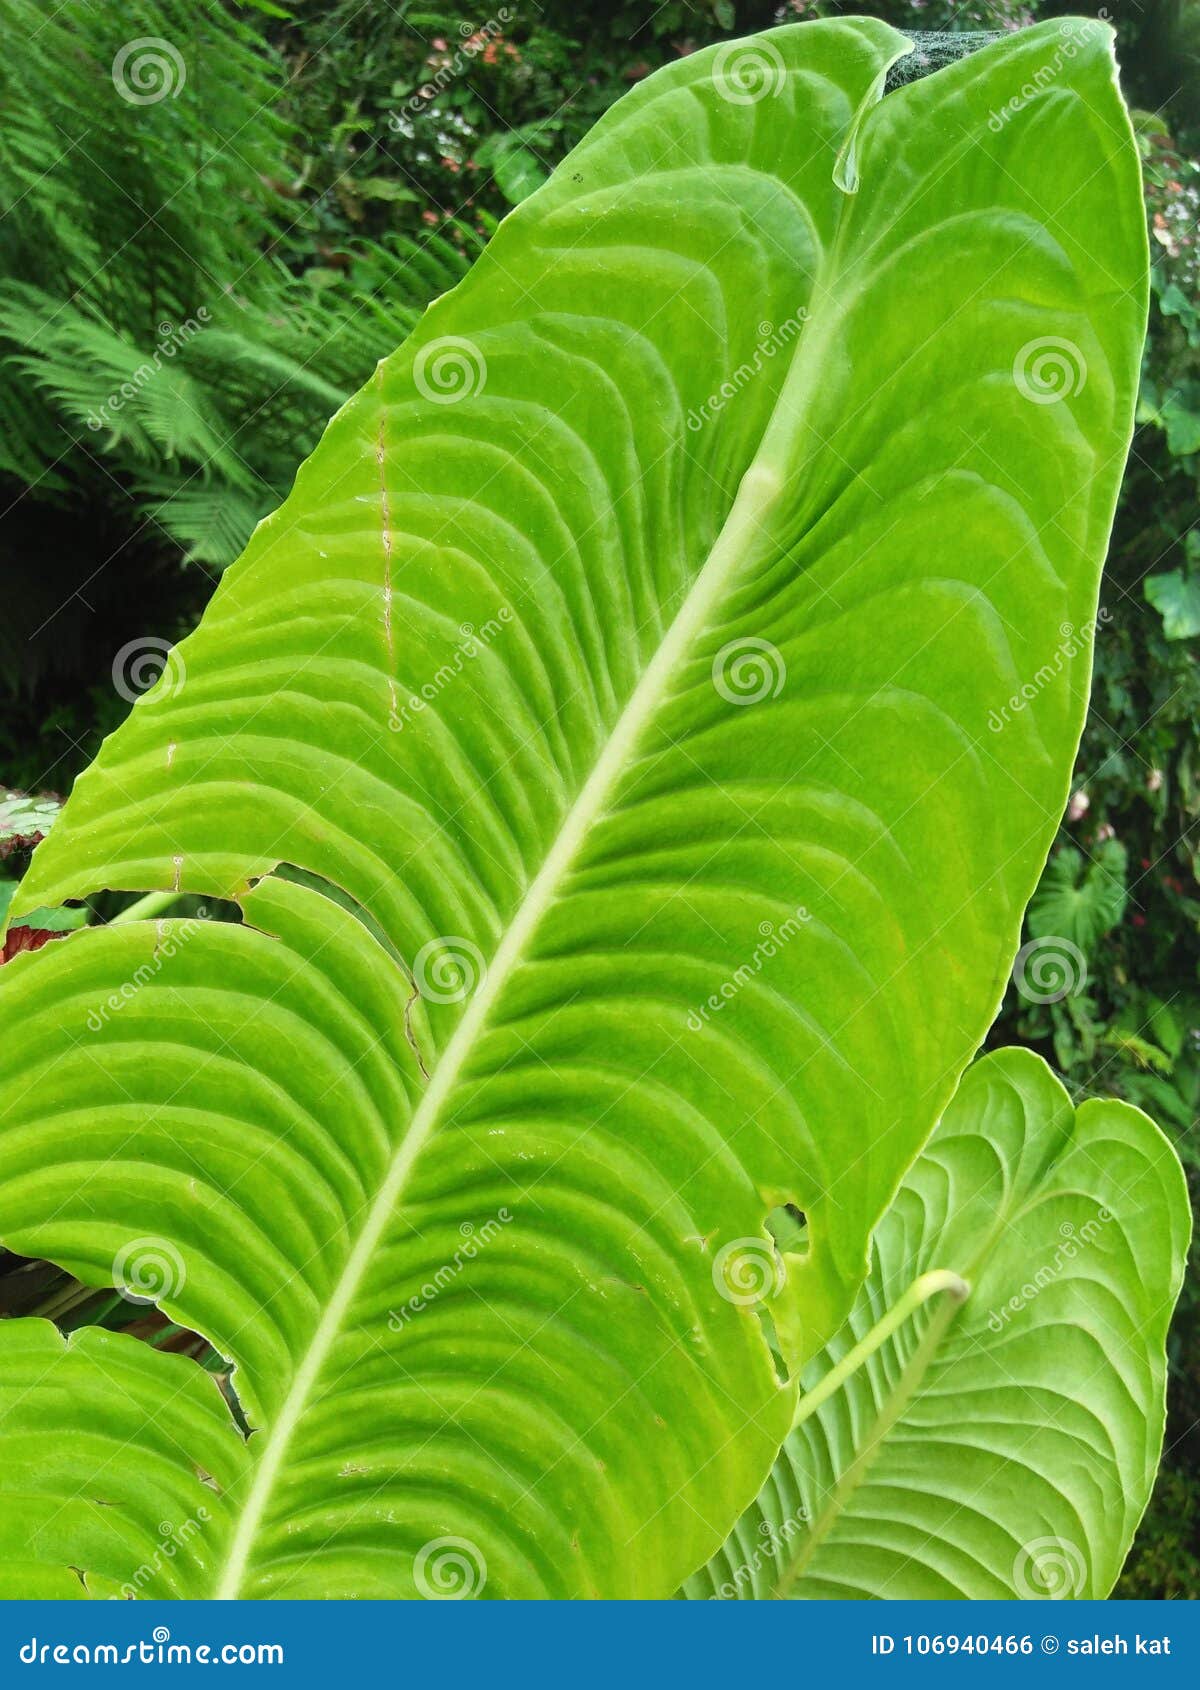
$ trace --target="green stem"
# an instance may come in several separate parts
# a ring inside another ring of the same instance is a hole
[[[76,1308],[98,1294],[97,1289],[72,1281],[64,1288],[60,1289],[29,1312],[31,1317],[55,1320]]]
[[[932,1298],[945,1293],[945,1302],[934,1313],[866,1441],[838,1483],[820,1518],[814,1523],[797,1555],[781,1572],[773,1596],[785,1599],[840,1515],[848,1499],[861,1482],[881,1444],[917,1390],[950,1321],[971,1290],[968,1282],[952,1270],[933,1270],[919,1277],[885,1316],[799,1404],[792,1429],[809,1417],[906,1319]]]
[[[112,917],[109,926],[154,916],[178,901],[179,894],[172,891],[160,891],[148,893]]]
[[[873,1328],[813,1389],[800,1399],[792,1423],[793,1431],[815,1412],[914,1312],[931,1298],[942,1293],[948,1293],[950,1312],[965,1300],[970,1288],[968,1282],[952,1271],[938,1269],[922,1274]]]

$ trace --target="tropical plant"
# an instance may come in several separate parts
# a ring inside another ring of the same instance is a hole
[[[482,236],[452,220],[419,238],[382,227],[372,242],[348,232],[332,251],[315,230],[316,213],[289,174],[296,135],[282,112],[285,70],[251,13],[220,0],[141,0],[116,8],[73,0],[49,9],[34,0],[0,0],[0,31],[21,49],[0,61],[0,200],[5,204],[3,277],[0,286],[0,555],[5,586],[0,655],[13,725],[0,734],[0,757],[8,782],[62,785],[91,755],[85,741],[116,725],[125,709],[108,682],[112,654],[149,629],[170,637],[193,625],[220,570],[237,558],[257,521],[278,505],[328,417],[412,327],[428,299],[459,280]],[[50,702],[82,688],[82,677],[95,684],[82,720],[56,722]]]
[[[467,269],[479,237],[454,221],[419,242],[383,227],[374,241],[343,239],[317,263],[310,238],[313,210],[286,175],[295,132],[282,113],[283,66],[262,39],[261,25],[219,0],[142,0],[118,11],[69,0],[48,17],[32,0],[0,0],[0,24],[28,44],[21,60],[0,64],[0,186],[6,203],[6,267],[0,290],[0,344],[6,380],[0,386],[0,471],[46,498],[119,501],[129,520],[165,534],[191,560],[217,572],[239,556],[255,523],[280,502],[298,458],[310,450],[326,417],[364,381],[380,354],[411,329],[430,294],[451,287]],[[386,197],[359,173],[342,190]]]
[[[232,1362],[233,1410],[192,1362],[89,1331],[65,1348],[45,1322],[9,1322],[0,1337],[20,1397],[0,1474],[8,1585],[58,1594],[428,1595],[447,1554],[492,1595],[668,1595],[710,1557],[762,1484],[792,1423],[802,1372],[854,1317],[874,1230],[996,1012],[1027,903],[1063,807],[1086,700],[1087,650],[1058,631],[1089,625],[1132,416],[1145,311],[1145,248],[1136,159],[1104,29],[1075,21],[1037,28],[886,92],[910,44],[885,23],[807,24],[689,57],[637,88],[503,225],[471,271],[332,423],[283,508],[259,527],[198,628],[80,782],[13,899],[14,915],[111,889],[236,902],[242,923],[132,919],[78,933],[5,965],[0,1015],[20,1032],[0,1053],[0,1234],[11,1248],[155,1302]],[[200,1518],[186,1554],[144,1570],[159,1521]],[[1125,1515],[1087,1553],[1099,1584],[1119,1560]],[[1178,1272],[1175,1242],[1144,1271],[1164,1308]],[[1140,1427],[1143,1451],[1156,1448],[1153,1330]],[[987,721],[1035,675],[1040,683],[996,735]],[[1141,1170],[1153,1129],[1119,1118]],[[1088,379],[1061,382],[1063,351]]]
[[[145,494],[144,518],[163,503],[153,477],[186,462],[193,482],[229,482],[233,443],[221,439],[226,456],[205,473],[223,406],[220,385],[182,369],[219,315],[225,328],[263,318],[270,267],[261,260],[278,220],[278,196],[270,187],[287,131],[272,109],[273,67],[260,50],[257,27],[212,0],[141,0],[119,11],[70,1],[49,14],[32,0],[0,0],[0,19],[7,39],[23,42],[22,54],[0,63],[0,185],[6,206],[4,279],[0,289],[0,349],[3,355],[1,472],[45,500],[112,502],[126,476]],[[239,489],[260,491],[253,471],[266,461],[256,441],[247,438],[237,468]],[[278,370],[270,387],[258,376],[263,401],[288,383]]]

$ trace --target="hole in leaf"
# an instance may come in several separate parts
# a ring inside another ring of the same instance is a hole
[[[785,1254],[804,1257],[808,1255],[810,1244],[808,1221],[805,1212],[795,1204],[790,1202],[770,1210],[766,1218],[766,1225],[779,1251]]]
[[[289,882],[320,893],[356,919],[360,923],[407,977],[410,973],[403,958],[378,920],[369,909],[339,885],[326,877],[289,863],[280,862],[272,872],[277,879]]]
[[[773,1315],[767,1303],[758,1303],[755,1309],[771,1357],[778,1383],[783,1386],[789,1382],[790,1374],[783,1356]]]

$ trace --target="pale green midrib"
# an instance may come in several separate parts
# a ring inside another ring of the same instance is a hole
[[[798,1403],[792,1425],[793,1432],[849,1379],[921,1306],[936,1295],[947,1293],[961,1303],[969,1293],[970,1285],[953,1270],[934,1269],[918,1277],[899,1300],[876,1324]]]
[[[771,1596],[786,1597],[793,1585],[799,1580],[866,1477],[892,1429],[919,1389],[948,1327],[961,1306],[962,1298],[943,1287],[943,1301],[935,1310],[916,1348],[902,1372],[896,1387],[875,1418],[870,1433],[836,1486],[828,1504],[805,1538],[795,1557],[781,1571]]]
[[[802,1423],[806,1402],[815,1410],[857,1368],[850,1365],[856,1355],[864,1362],[879,1346],[875,1336],[882,1333],[881,1343],[904,1322],[895,1315],[906,1304],[904,1319],[925,1299],[915,1295],[924,1283],[932,1294],[945,1293],[945,1302],[935,1311],[917,1348],[902,1372],[894,1392],[876,1415],[870,1434],[833,1490],[829,1503],[801,1543],[794,1558],[781,1569],[772,1595],[783,1596],[796,1583],[864,1480],[886,1442],[887,1436],[920,1388],[939,1345],[960,1306],[1013,1217],[999,1214],[962,1276],[951,1270],[932,1270],[919,1278],[891,1312],[798,1404],[793,1428]],[[953,1281],[966,1289],[957,1295]],[[835,1374],[837,1384],[828,1386]]]
[[[522,958],[526,944],[552,902],[579,847],[597,820],[642,731],[663,699],[681,655],[687,651],[762,518],[783,485],[777,474],[756,459],[742,478],[731,512],[691,591],[627,703],[607,743],[505,933],[481,983],[440,1058],[381,1187],[267,1440],[216,1591],[218,1599],[237,1596],[259,1523],[294,1429],[409,1175],[503,986]]]
[[[641,733],[665,697],[671,679],[756,535],[769,534],[764,518],[784,489],[788,447],[804,398],[839,315],[832,299],[832,283],[847,217],[841,216],[825,259],[830,271],[822,297],[832,305],[821,329],[812,318],[801,335],[755,457],[743,475],[730,512],[693,585],[624,708],[609,739],[496,950],[482,982],[439,1059],[285,1399],[276,1423],[265,1438],[261,1460],[236,1528],[215,1593],[218,1598],[236,1598],[267,1503],[299,1419],[399,1197],[500,991],[522,958],[528,940],[554,900],[579,847],[596,822]]]

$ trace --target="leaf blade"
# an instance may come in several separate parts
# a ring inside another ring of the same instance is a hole
[[[212,1103],[191,1120],[204,1202],[242,1281],[203,1247],[169,1310],[239,1362],[249,1404],[272,1424],[225,1588],[301,1595],[312,1579],[386,1593],[416,1576],[416,1523],[487,1536],[493,1591],[665,1594],[714,1547],[728,1522],[755,1491],[790,1414],[753,1306],[712,1273],[732,1248],[766,1269],[768,1313],[793,1364],[836,1329],[863,1275],[870,1231],[998,1002],[1024,904],[1060,811],[1086,694],[1086,653],[1076,648],[1003,738],[987,743],[980,673],[999,696],[1043,665],[1052,629],[1089,618],[1133,402],[1143,241],[1131,152],[1103,32],[1084,30],[1085,50],[1022,142],[978,141],[984,109],[1063,35],[1056,25],[878,100],[900,36],[870,20],[773,31],[778,105],[730,101],[709,52],[643,84],[504,226],[475,269],[334,421],[284,509],[262,526],[169,672],[84,777],[19,895],[47,904],[77,885],[177,888],[236,896],[259,930],[192,938],[155,970],[174,926],[88,940],[93,990],[149,967],[152,979],[94,1035],[138,1105],[139,1132],[170,1175],[126,1181],[122,1225],[101,1246],[61,1134],[39,1175],[22,1165],[35,1133],[9,1087],[4,1235],[93,1272],[138,1234],[183,1237],[190,1223],[165,1119],[181,1083]],[[509,1316],[511,1392],[463,1435],[446,1357],[494,1355],[495,1335],[464,1301],[436,1300],[405,1340],[437,1379],[435,1422],[375,1354],[396,1299],[439,1268],[403,1230],[428,1205],[445,1265],[464,1200],[497,1175],[527,1240],[525,1261],[505,1233],[469,1275]],[[1061,413],[1012,393],[1022,286],[1051,325],[1086,325],[1090,380]],[[922,317],[938,358],[954,353],[982,424],[964,446],[959,400],[913,359],[915,333],[873,270],[888,218],[897,228],[893,265],[917,296],[949,274],[961,311]],[[391,1392],[408,1434],[380,1455],[382,1503],[346,1484],[335,1453],[355,1402]],[[9,1078],[28,1081],[63,1016],[47,998],[66,963],[2,982],[43,1043],[10,1059]],[[1116,204],[1125,299],[1099,294],[1083,231]],[[962,141],[940,173],[941,215],[926,219],[917,188],[930,113]],[[809,1255],[776,1264],[765,1215],[786,1202],[808,1216]],[[321,1473],[339,1528],[313,1571],[318,1533],[293,1475]],[[270,872],[283,862],[339,890],[383,941],[315,891],[304,897]],[[927,454],[890,435],[905,400],[937,415]],[[96,1096],[95,1062],[60,1049],[60,1097]],[[251,1138],[281,1186],[250,1170],[237,1200],[216,1187]],[[870,404],[853,390],[883,312],[890,331]],[[581,1401],[563,1399],[556,1368],[580,1347],[592,1369]],[[463,1497],[442,1497],[425,1443],[472,1475]],[[956,250],[963,194],[989,236],[967,264]],[[463,994],[438,971],[453,946],[486,978]],[[371,1019],[387,1033],[368,1087],[337,1072],[367,1061]],[[737,691],[747,658],[767,659],[764,693],[748,709]],[[572,1452],[569,1493],[542,1452],[556,1437]],[[292,1294],[266,1319],[272,1263]],[[529,1501],[543,1467],[560,1513]],[[237,992],[261,1023],[254,1038],[236,1024]],[[307,1158],[318,1194],[307,1212],[299,1174]],[[122,1110],[116,1088],[102,1093],[110,1133]],[[842,188],[853,130],[857,194]],[[1108,123],[1097,169],[1092,110]],[[491,1279],[502,1261],[525,1301]],[[1018,463],[991,471],[1002,440]],[[541,1185],[554,1225],[536,1225]]]

